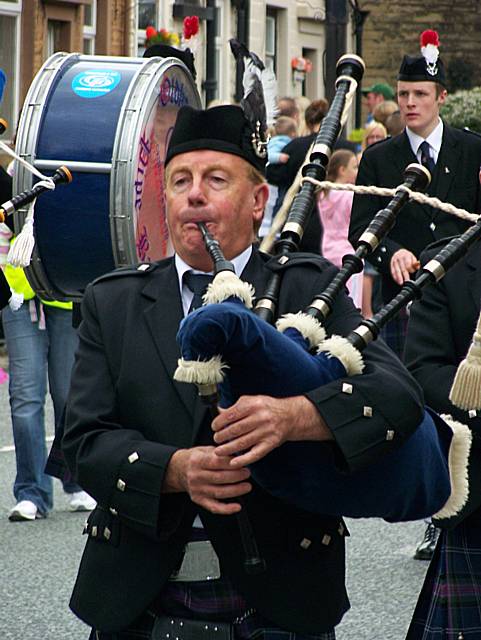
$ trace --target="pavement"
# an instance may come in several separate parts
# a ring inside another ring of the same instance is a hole
[[[85,514],[68,512],[68,503],[59,482],[55,480],[55,508],[47,519],[13,524],[7,520],[8,511],[14,504],[11,488],[15,473],[15,461],[8,402],[8,383],[0,384],[0,640],[88,640],[89,629],[71,613],[68,603],[85,540],[82,533]],[[412,559],[415,547],[422,537],[425,524],[418,522],[392,525],[376,519],[364,520],[346,520],[351,536],[347,541],[347,582],[352,607],[337,629],[337,640],[404,640],[405,635],[428,564]],[[47,438],[51,441],[53,429],[52,407],[48,401],[46,414]],[[8,360],[0,348],[0,366],[8,370]]]

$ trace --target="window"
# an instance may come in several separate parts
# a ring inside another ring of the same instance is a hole
[[[157,24],[157,8],[155,0],[139,0],[138,5],[138,30],[145,30],[149,25],[156,26]]]
[[[55,20],[48,20],[47,25],[46,57],[47,58],[54,54],[55,52],[62,51],[64,47],[62,45],[63,34],[65,27],[65,23],[61,21]]]
[[[164,24],[165,8],[166,3],[161,0],[138,0],[137,5],[137,55],[141,57],[145,49],[145,29],[150,25],[158,29],[163,28],[169,28]]]
[[[92,0],[92,3],[83,5],[84,7],[83,41],[83,51],[85,54],[94,55],[95,51],[96,22],[97,12],[97,0]]]
[[[18,84],[19,76],[20,18],[22,7],[21,0],[9,0],[0,3],[0,31],[1,35],[0,42],[0,66],[3,70],[7,79],[0,108],[0,116],[8,122],[8,128],[0,138],[5,141],[12,140],[16,127],[19,88]]]
[[[277,71],[276,66],[277,40],[277,12],[273,9],[267,7],[266,24],[266,33],[265,56],[266,67],[271,69],[275,72]]]

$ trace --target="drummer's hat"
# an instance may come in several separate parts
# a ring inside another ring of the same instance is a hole
[[[439,57],[439,37],[437,32],[433,30],[426,30],[420,35],[421,56],[411,56],[405,55],[401,64],[397,79],[401,81],[428,81],[438,83],[446,87],[446,76],[444,66],[442,61]]]
[[[175,57],[181,60],[188,68],[194,80],[196,79],[196,71],[194,63],[194,56],[190,49],[181,49],[165,44],[155,44],[148,47],[145,51],[143,55],[144,58],[159,57],[165,58],[170,57]]]

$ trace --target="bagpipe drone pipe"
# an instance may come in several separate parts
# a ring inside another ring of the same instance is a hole
[[[328,165],[334,146],[343,126],[353,93],[353,89],[362,78],[365,67],[363,60],[357,56],[350,54],[341,56],[336,65],[337,78],[335,94],[328,112],[322,122],[309,156],[309,160],[303,168],[304,180],[290,207],[287,218],[275,247],[275,253],[278,260],[282,262],[293,252],[297,252],[310,216],[316,201],[316,186],[308,180],[325,180]],[[273,323],[276,316],[276,310],[282,279],[282,272],[274,271],[262,295],[258,298],[255,309],[255,313],[268,322]]]
[[[258,394],[287,397],[305,393],[333,380],[362,374],[363,366],[361,352],[387,322],[407,303],[420,295],[424,286],[439,279],[481,235],[481,222],[453,241],[425,266],[416,280],[406,283],[397,297],[371,320],[365,320],[345,338],[338,336],[324,339],[324,331],[317,318],[324,319],[334,303],[335,290],[331,285],[329,297],[318,295],[303,314],[290,314],[277,322],[278,330],[248,309],[244,293],[239,295],[231,288],[216,290],[214,281],[206,296],[207,305],[185,318],[177,335],[183,356],[175,378],[195,383],[212,393],[214,385],[219,384],[220,406],[228,407],[242,395]],[[467,485],[462,463],[469,454],[470,436],[468,428],[440,417],[426,408],[423,420],[400,447],[363,469],[349,473],[340,470],[336,463],[335,450],[331,444],[315,442],[290,442],[284,444],[251,466],[252,478],[269,493],[306,510],[332,515],[356,517],[381,517],[391,521],[411,520],[435,514],[442,519],[458,513],[467,498]],[[405,182],[385,209],[380,210],[364,235],[356,252],[357,257],[375,247],[392,225],[393,218],[408,199],[407,189],[425,187],[428,181],[424,168],[408,167]],[[335,279],[337,292],[356,267],[357,260],[346,260]],[[310,353],[317,344],[319,353]]]

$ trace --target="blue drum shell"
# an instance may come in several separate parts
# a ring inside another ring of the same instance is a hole
[[[45,274],[55,290],[56,297],[65,298],[79,296],[88,281],[115,268],[110,227],[108,215],[110,175],[106,173],[72,171],[73,182],[39,198],[36,205],[35,223],[37,248]],[[92,61],[78,62],[65,66],[55,79],[49,92],[40,125],[36,155],[43,160],[64,160],[94,163],[110,163],[120,111],[133,76],[138,70],[140,62],[111,65],[108,61]],[[101,95],[88,98],[79,96],[73,89],[76,79],[93,69],[103,71],[114,70],[120,78],[115,87]]]

